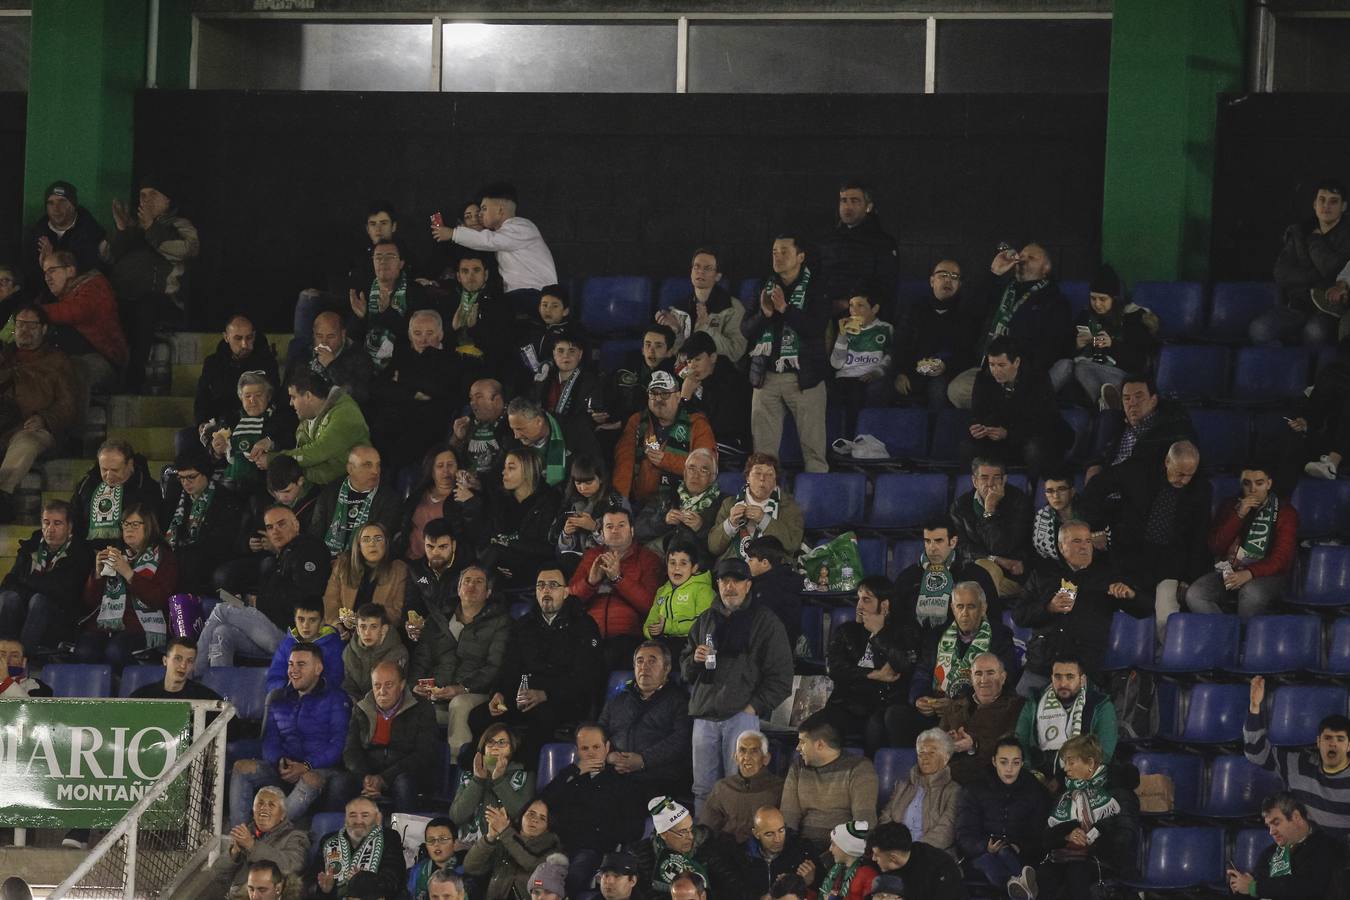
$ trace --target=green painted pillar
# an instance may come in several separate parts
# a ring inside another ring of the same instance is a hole
[[[192,33],[192,20],[190,0],[160,0],[159,10],[158,51],[154,87],[169,90],[185,90],[189,88]]]
[[[33,5],[25,167],[24,222],[29,223],[42,215],[45,185],[59,178],[71,181],[79,189],[81,202],[108,228],[112,227],[110,204],[113,197],[129,198],[132,186],[133,122],[134,93],[145,84],[147,17],[147,0],[43,0]]]
[[[1103,259],[1114,264],[1129,283],[1144,280],[1204,279],[1208,276],[1217,94],[1243,90],[1247,24],[1245,0],[1116,0],[1113,9],[1102,235]]]

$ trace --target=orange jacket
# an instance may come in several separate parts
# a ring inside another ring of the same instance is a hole
[[[617,493],[632,500],[645,502],[658,492],[662,474],[667,473],[681,479],[687,452],[663,448],[661,463],[657,466],[644,456],[638,465],[636,483],[633,478],[637,430],[641,418],[650,416],[650,412],[642,411],[632,415],[626,423],[615,450],[612,484]],[[698,411],[689,415],[691,428],[690,451],[701,448],[716,452],[716,439],[706,416]]]

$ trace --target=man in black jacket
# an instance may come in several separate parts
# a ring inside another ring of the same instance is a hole
[[[298,367],[307,366],[321,376],[329,384],[343,388],[362,407],[368,402],[375,371],[369,355],[349,337],[341,316],[332,310],[318,313],[313,322],[313,345],[308,357],[301,360],[288,373],[288,378]]]
[[[649,897],[659,898],[667,895],[680,872],[692,869],[700,874],[714,898],[749,898],[740,881],[740,868],[737,849],[729,836],[714,832],[705,825],[696,824],[688,810],[672,798],[666,796],[653,798],[646,804],[653,823],[653,834],[639,842],[634,850],[637,861],[639,890]]]
[[[193,405],[193,417],[197,425],[195,429],[184,429],[179,433],[177,449],[181,450],[184,443],[199,443],[206,430],[213,426],[218,427],[235,413],[239,407],[238,379],[244,372],[261,372],[275,388],[280,384],[278,366],[273,348],[248,317],[241,314],[232,317],[226,325],[216,350],[203,361]]]
[[[949,511],[959,542],[957,550],[959,560],[980,566],[991,578],[999,598],[1006,599],[1019,593],[1034,553],[1031,543],[1032,505],[1025,492],[1007,484],[1006,466],[1000,461],[977,458],[971,461],[971,481],[973,490],[959,496],[951,504]]]
[[[997,602],[998,597],[993,580],[985,569],[960,553],[959,547],[961,540],[951,522],[944,517],[927,523],[922,528],[924,551],[918,560],[901,570],[896,580],[895,598],[892,608],[902,627],[917,631],[920,647],[943,632],[952,620],[950,602],[955,585],[960,582],[976,582],[988,600]]]
[[[239,502],[233,494],[212,482],[210,461],[202,447],[190,447],[176,457],[174,480],[167,487],[165,500],[160,508],[160,519],[165,539],[173,550],[178,566],[178,589],[186,593],[209,595],[215,590],[214,571],[230,557],[242,513]]]
[[[387,540],[392,539],[397,530],[401,508],[401,499],[396,491],[381,485],[381,456],[373,446],[358,444],[349,451],[346,465],[347,477],[324,487],[317,500],[308,530],[309,535],[323,542],[334,558],[349,551],[361,527],[367,523],[383,526]]]
[[[426,523],[422,536],[424,555],[421,559],[405,561],[408,568],[407,586],[405,590],[405,611],[415,611],[424,616],[431,607],[450,611],[455,605],[455,594],[460,572],[473,562],[472,548],[468,543],[458,540],[448,520],[439,517]]]
[[[1041,471],[1061,463],[1072,442],[1073,432],[1060,415],[1048,375],[1042,370],[1033,369],[1026,365],[1017,342],[1001,337],[989,342],[986,367],[980,371],[975,380],[971,405],[973,417],[968,436],[961,441],[960,454],[963,462],[979,457],[1026,464],[1033,484]]]
[[[74,638],[76,623],[80,617],[83,585],[93,566],[93,552],[74,535],[70,503],[59,500],[50,500],[43,504],[40,528],[19,544],[17,556],[13,566],[0,585],[0,633],[18,635],[24,646],[34,651]]]
[[[503,453],[520,443],[515,439],[506,414],[506,403],[501,382],[495,379],[485,378],[472,382],[469,391],[469,415],[460,416],[452,422],[449,444],[466,455],[473,472],[489,483],[499,480]]]
[[[1312,204],[1313,216],[1285,229],[1283,246],[1274,266],[1274,279],[1280,294],[1278,307],[1255,318],[1249,326],[1249,336],[1253,343],[1268,344],[1295,342],[1302,337],[1312,343],[1329,342],[1335,338],[1336,320],[1317,312],[1311,301],[1310,290],[1330,288],[1350,257],[1350,225],[1344,218],[1348,196],[1344,185],[1339,181],[1327,179],[1318,183]]]
[[[688,697],[682,688],[671,683],[672,661],[668,647],[660,641],[648,640],[639,645],[633,656],[634,676],[619,692],[606,700],[599,721],[609,735],[612,747],[607,761],[623,778],[629,788],[645,797],[668,794],[683,796],[689,794],[692,725],[688,715]]]
[[[106,231],[87,209],[80,205],[76,187],[68,181],[55,181],[47,188],[45,198],[45,216],[33,223],[24,233],[20,258],[23,269],[23,283],[29,298],[33,298],[42,292],[44,282],[43,271],[44,261],[52,252],[66,250],[75,254],[77,272],[83,273],[99,267],[101,254],[107,249]]]
[[[151,475],[145,458],[137,453],[127,441],[120,439],[107,439],[98,449],[95,464],[78,483],[72,501],[75,534],[87,542],[94,552],[121,540],[121,523],[123,511],[135,502],[157,510],[163,498],[158,483]]]
[[[319,843],[319,851],[312,855],[305,878],[306,896],[324,898],[345,897],[350,883],[359,873],[373,873],[382,897],[400,897],[407,879],[402,843],[399,833],[385,826],[382,814],[374,801],[366,797],[357,797],[347,802],[344,828],[324,836]]]
[[[829,370],[824,338],[831,306],[820,283],[806,264],[807,252],[800,239],[789,234],[774,239],[772,254],[773,273],[748,309],[740,329],[749,343],[753,450],[778,455],[786,412],[793,413],[807,472],[828,472],[825,448],[826,389],[824,382]]]
[[[799,876],[810,886],[814,887],[817,882],[818,867],[809,848],[803,844],[798,834],[787,827],[781,811],[774,806],[765,806],[755,812],[752,828],[752,837],[742,845],[741,862],[741,877],[747,898],[759,898],[768,894],[773,883],[782,875],[791,873]]]
[[[975,365],[975,344],[978,325],[971,316],[968,303],[959,295],[962,273],[960,264],[950,258],[936,262],[929,279],[931,295],[903,310],[896,328],[895,391],[913,402],[926,404],[931,411],[948,407],[947,387],[954,376]]]
[[[1059,655],[1072,655],[1081,659],[1083,671],[1090,675],[1099,672],[1107,647],[1112,619],[1118,608],[1134,616],[1146,615],[1150,599],[1133,575],[1122,575],[1112,559],[1095,555],[1090,526],[1077,521],[1064,524],[1058,532],[1062,563],[1037,568],[1013,612],[1017,625],[1034,630],[1027,644],[1025,667],[1016,692],[1028,698],[1050,683],[1050,663]]]
[[[863,733],[865,750],[870,754],[886,744],[885,715],[893,702],[902,702],[906,695],[917,654],[912,632],[900,627],[900,615],[892,616],[894,587],[884,575],[865,577],[858,586],[854,621],[842,623],[831,635],[827,656],[828,673],[834,685],[825,709],[842,734]]]
[[[826,299],[831,303],[833,317],[848,315],[848,301],[864,285],[870,283],[877,285],[882,297],[894,297],[898,275],[898,254],[896,242],[884,229],[875,210],[872,193],[869,187],[857,181],[849,181],[840,186],[838,194],[838,222],[833,231],[818,243],[822,285]]]
[[[501,720],[522,734],[522,758],[532,759],[542,744],[555,740],[558,732],[588,718],[604,686],[605,674],[598,627],[576,599],[568,595],[566,579],[557,567],[540,569],[535,580],[537,606],[513,624],[496,692],[488,703],[475,708],[468,719],[474,734],[480,734],[491,722]],[[523,704],[519,701],[522,680],[528,676],[528,690],[541,695]]]
[[[907,895],[924,900],[964,900],[966,895],[959,866],[953,856],[926,843],[914,841],[910,829],[900,822],[890,822],[872,828],[869,838],[873,859],[882,873],[899,875],[904,881]]]
[[[982,334],[977,341],[978,365],[982,365],[992,341],[1005,335],[1022,343],[1027,368],[1046,372],[1055,360],[1073,355],[1072,312],[1057,283],[1051,280],[1052,261],[1047,250],[1040,243],[1028,243],[1020,252],[1011,249],[1001,250],[992,261],[990,269],[996,279],[992,301],[987,308]],[[948,395],[950,402],[958,408],[970,408],[977,370],[973,368],[957,374],[949,386]]]
[[[1226,873],[1230,890],[1235,894],[1261,897],[1318,900],[1331,895],[1331,886],[1337,873],[1343,869],[1343,848],[1338,842],[1308,820],[1306,807],[1290,792],[1280,791],[1265,798],[1262,803],[1262,816],[1274,842],[1261,853],[1254,872],[1245,874],[1230,865]]]
[[[729,359],[719,355],[712,336],[706,332],[694,332],[683,345],[682,354],[686,364],[679,372],[682,379],[680,395],[686,410],[690,412],[701,412],[706,416],[718,443],[719,460],[723,466],[729,468],[727,454],[745,454],[750,448],[750,385]]]
[[[1160,398],[1152,377],[1145,374],[1133,374],[1126,377],[1121,387],[1121,412],[1103,412],[1097,459],[1086,471],[1086,479],[1090,480],[1107,468],[1120,465],[1133,460],[1145,460],[1151,463],[1160,462],[1173,444],[1179,441],[1196,441],[1196,434],[1187,409],[1175,401]]]
[[[343,757],[345,771],[336,776],[340,780],[331,795],[344,799],[356,795],[373,799],[385,796],[392,798],[395,810],[415,809],[419,792],[424,787],[435,764],[434,749],[438,742],[436,717],[431,703],[419,700],[407,687],[405,674],[395,662],[387,660],[375,665],[371,672],[371,690],[353,706]],[[381,722],[388,722],[387,730],[382,729]]]

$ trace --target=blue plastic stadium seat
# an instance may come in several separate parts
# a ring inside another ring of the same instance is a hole
[[[1266,403],[1300,397],[1309,382],[1309,353],[1302,347],[1249,346],[1238,349],[1234,364],[1232,396],[1233,402],[1250,403]]]
[[[630,368],[636,365],[637,358],[641,350],[641,340],[633,338],[617,338],[601,342],[599,349],[599,363],[601,370],[609,374],[623,368]]]
[[[972,421],[972,414],[970,410],[952,409],[943,409],[938,412],[934,422],[931,442],[928,455],[930,460],[954,464],[958,461],[960,440],[969,435],[969,427]]]
[[[1147,855],[1140,879],[1122,881],[1129,887],[1146,890],[1177,890],[1215,883],[1222,878],[1224,870],[1224,831],[1217,827],[1175,827],[1154,829],[1150,834]]]
[[[1174,807],[1179,810],[1190,810],[1199,806],[1204,778],[1204,762],[1202,757],[1192,754],[1168,752],[1139,752],[1134,755],[1131,761],[1139,770],[1140,775],[1154,774],[1165,775],[1172,779],[1174,790]]]
[[[1114,614],[1109,634],[1107,650],[1101,666],[1103,671],[1115,671],[1135,668],[1152,663],[1155,635],[1154,619],[1150,616],[1138,618],[1117,610]]]
[[[640,276],[599,276],[585,279],[582,289],[582,324],[589,332],[597,334],[622,334],[634,332],[644,327],[652,317],[652,285],[650,279]]]
[[[1312,669],[1313,674],[1336,676],[1350,676],[1350,616],[1340,616],[1333,622],[1328,643],[1327,661],[1325,666]]]
[[[530,611],[534,604],[526,600],[521,600],[511,604],[509,611],[512,618],[517,619],[523,618]]]
[[[1189,744],[1226,744],[1241,741],[1243,728],[1249,705],[1249,687],[1245,684],[1221,684],[1204,683],[1191,686],[1187,692],[1187,704],[1180,734],[1173,732],[1165,719],[1159,736],[1168,741]]]
[[[1247,621],[1241,662],[1228,671],[1245,675],[1297,672],[1316,668],[1320,660],[1321,636],[1321,619],[1312,615],[1269,615],[1253,617]]]
[[[1075,316],[1087,308],[1089,303],[1090,286],[1088,281],[1073,280],[1075,281],[1061,281],[1059,285],[1061,291],[1068,301],[1072,311]]]
[[[1273,844],[1273,840],[1266,828],[1250,828],[1238,830],[1234,838],[1232,860],[1234,865],[1239,871],[1251,873],[1255,872],[1261,855],[1265,849]]]
[[[1287,685],[1276,688],[1270,708],[1268,738],[1273,745],[1285,747],[1314,744],[1317,736],[1317,726],[1321,719],[1330,714],[1346,715],[1347,709],[1347,691],[1345,687],[1333,685]]]
[[[1157,662],[1140,666],[1146,670],[1174,674],[1195,673],[1232,668],[1236,663],[1239,642],[1240,621],[1236,615],[1217,615],[1174,613],[1167,620],[1161,655]]]
[[[164,677],[165,669],[164,665],[136,665],[125,667],[120,676],[118,696],[125,698],[144,685],[162,682]]]
[[[1340,480],[1332,482],[1308,477],[1303,477],[1295,488],[1291,501],[1299,513],[1299,540],[1307,539],[1342,538],[1350,531],[1350,481]]]
[[[661,280],[658,290],[657,308],[663,310],[676,305],[692,293],[692,286],[688,275],[667,277]]]
[[[342,829],[345,824],[345,812],[319,812],[314,814],[311,820],[309,829],[310,839],[309,857],[312,861],[318,859],[321,842],[324,836]]]
[[[1239,477],[1235,475],[1215,475],[1210,477],[1211,495],[1211,517],[1216,517],[1219,508],[1226,500],[1230,500],[1240,493]],[[1202,465],[1205,463],[1202,456]],[[1300,509],[1300,520],[1302,519]]]
[[[1211,311],[1206,333],[1207,338],[1224,342],[1241,343],[1248,339],[1248,331],[1251,321],[1259,315],[1275,307],[1277,295],[1274,284],[1269,282],[1219,282],[1214,285]]]
[[[947,477],[939,473],[885,473],[876,478],[872,510],[868,523],[870,527],[886,529],[918,528],[928,521],[945,516],[947,505]]]
[[[1165,345],[1160,354],[1156,379],[1159,393],[1168,399],[1199,400],[1222,398],[1227,394],[1229,351],[1225,347],[1210,345]]]
[[[734,496],[740,493],[744,489],[745,483],[745,477],[743,472],[739,471],[725,471],[719,473],[718,480],[718,486],[722,493],[727,496]]]
[[[202,680],[203,684],[210,688],[235,705],[237,717],[247,721],[262,721],[267,691],[265,685],[267,669],[260,667],[215,667],[207,670]]]
[[[866,475],[859,472],[847,473],[803,473],[796,476],[793,488],[793,496],[802,510],[805,529],[835,528],[863,521],[867,483]]]
[[[631,680],[634,676],[633,670],[614,670],[609,673],[606,691],[606,698],[611,697],[616,695],[622,691],[627,681]]]
[[[1029,487],[1028,475],[1021,473],[1007,473],[1005,482],[1006,486],[1012,487],[1016,488],[1024,493],[1028,493]],[[964,478],[959,475],[956,478],[959,485],[964,485],[968,483]]]
[[[1304,579],[1301,593],[1294,600],[1297,604],[1315,607],[1335,607],[1350,605],[1350,547],[1340,546],[1317,546],[1312,548],[1304,573]]]
[[[1159,319],[1159,337],[1165,340],[1190,339],[1201,336],[1204,328],[1204,292],[1202,283],[1190,281],[1167,282],[1155,281],[1136,282],[1132,298],[1136,304],[1150,309]]]
[[[809,650],[809,658],[815,660],[824,660],[824,643],[823,638],[824,622],[824,611],[818,606],[804,603],[801,608],[801,615],[802,635],[806,640]]]
[[[894,541],[891,545],[891,556],[887,571],[888,576],[894,579],[898,576],[900,572],[917,562],[923,553],[923,543],[921,538]]]
[[[536,783],[536,791],[541,791],[563,769],[575,762],[575,745],[571,743],[559,743],[545,743],[541,749],[538,763]]]
[[[744,302],[748,312],[751,308],[751,304],[758,302],[758,295],[764,286],[766,279],[761,277],[759,278],[745,278],[740,282],[736,296]]]
[[[1250,762],[1242,755],[1221,755],[1211,761],[1208,785],[1202,804],[1198,808],[1186,807],[1186,811],[1210,818],[1247,818],[1259,815],[1261,802],[1264,797],[1282,788],[1281,777]]]
[[[1190,417],[1197,434],[1201,465],[1208,470],[1226,470],[1238,468],[1247,461],[1250,430],[1250,417],[1244,410],[1191,409]]]
[[[906,780],[917,760],[915,751],[910,748],[885,748],[877,750],[873,762],[878,781],[878,809],[882,808],[890,799],[897,784]]]
[[[105,664],[53,663],[43,667],[40,678],[52,688],[54,696],[60,698],[106,698],[112,696],[112,674],[111,667]]]
[[[1061,409],[1061,417],[1072,430],[1074,434],[1074,439],[1068,453],[1068,459],[1073,460],[1085,460],[1091,455],[1093,443],[1093,417],[1089,411],[1078,407]]]
[[[928,415],[925,410],[917,408],[864,408],[859,413],[856,429],[857,435],[870,434],[885,443],[889,455],[892,460],[918,459],[926,456],[928,445]]]
[[[845,624],[856,621],[856,611],[854,606],[838,606],[830,609],[828,614],[829,624],[829,632],[827,641],[832,640],[838,628]]]
[[[887,546],[884,538],[873,537],[869,538],[858,538],[857,543],[859,554],[863,567],[863,573],[868,576],[876,575],[885,576],[887,572]]]

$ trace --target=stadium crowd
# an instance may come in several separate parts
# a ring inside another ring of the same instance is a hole
[[[1161,396],[1153,376],[1160,320],[1103,264],[1075,316],[1045,245],[1001,246],[989,261],[936,260],[926,296],[897,309],[898,253],[862,183],[841,185],[836,228],[818,238],[782,233],[766,249],[768,271],[745,301],[729,292],[714,249],[692,249],[688,291],[653,315],[634,357],[602,359],[540,233],[507,183],[486,187],[453,224],[432,221],[436,259],[414,262],[400,237],[413,226],[385,201],[369,205],[363,243],[332,279],[297,298],[294,338],[280,360],[248,315],[230,316],[197,384],[193,418],[162,478],[126,440],[107,439],[70,500],[49,500],[0,588],[0,646],[10,666],[0,696],[43,695],[28,661],[132,664],[164,658],[165,676],[132,696],[214,698],[198,680],[213,667],[268,666],[259,755],[232,762],[227,832],[209,896],[526,900],[956,898],[984,892],[1021,899],[1105,897],[1136,876],[1147,780],[1124,751],[1141,705],[1141,677],[1107,671],[1116,613],[1148,622],[1150,652],[1177,613],[1252,618],[1281,608],[1298,556],[1299,513],[1290,498],[1300,476],[1334,480],[1350,439],[1350,341],[1346,340],[1350,239],[1341,184],[1319,184],[1310,222],[1291,227],[1275,268],[1281,305],[1251,323],[1251,340],[1338,344],[1265,456],[1242,463],[1236,494],[1214,499],[1188,407]],[[97,394],[145,388],[155,326],[183,314],[200,238],[165,181],[144,179],[135,212],[115,204],[110,236],[68,182],[53,183],[16,266],[0,266],[0,317],[13,331],[1,354],[0,519],[14,521],[16,487],[41,455],[66,445]],[[807,474],[867,464],[859,414],[885,406],[971,410],[953,460],[969,478],[944,514],[922,523],[920,555],[837,586],[797,567],[814,540],[780,454],[790,428]],[[1340,889],[1350,817],[1350,718],[1330,714],[1318,724],[1315,754],[1268,741],[1264,673],[1252,673],[1243,752],[1283,782],[1259,804],[1273,841],[1249,871],[1231,866],[1227,888],[1252,897],[1328,897]],[[411,869],[391,816],[431,810]],[[1078,455],[1064,407],[1089,409],[1101,439]],[[831,692],[797,718],[770,720],[824,672]],[[822,605],[853,605],[816,647],[803,619]],[[345,810],[343,825],[312,844],[303,820],[322,810]],[[873,761],[898,748],[913,750],[912,765],[884,779]],[[453,797],[428,805],[443,757],[455,766]],[[541,761],[561,741],[574,751],[542,784]],[[200,632],[180,626],[193,602],[206,608]],[[826,421],[839,409],[845,437],[829,445]]]

